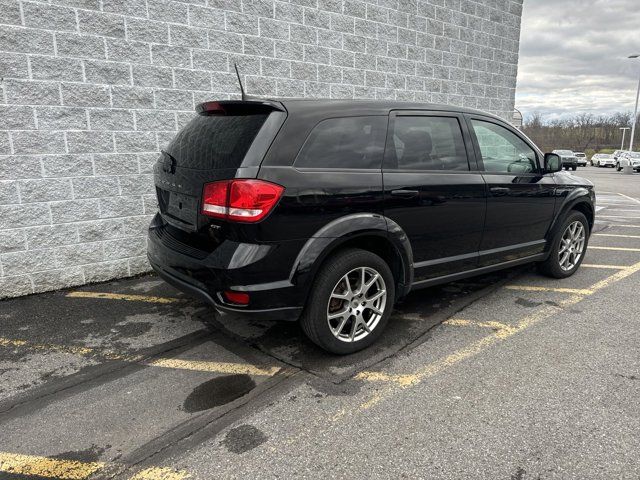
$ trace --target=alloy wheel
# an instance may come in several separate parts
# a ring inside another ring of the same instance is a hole
[[[581,258],[584,250],[586,234],[584,225],[579,221],[575,221],[567,226],[562,236],[558,253],[558,257],[560,268],[565,271],[570,271],[577,265]]]
[[[351,343],[359,341],[370,334],[380,321],[384,313],[387,299],[386,285],[381,274],[371,267],[358,267],[345,274],[336,284],[331,294],[327,308],[327,319],[331,332],[338,340]]]

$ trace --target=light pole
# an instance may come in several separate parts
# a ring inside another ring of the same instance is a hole
[[[633,151],[633,146],[635,133],[635,129],[637,121],[638,109],[638,101],[640,97],[640,78],[639,76],[636,98],[634,113],[632,125],[630,144],[629,151]],[[630,55],[628,58],[633,59],[637,59],[640,55],[640,54]]]
[[[626,131],[630,129],[630,127],[620,127],[619,129],[623,131],[621,147],[621,150],[624,150],[624,143],[626,132]]]

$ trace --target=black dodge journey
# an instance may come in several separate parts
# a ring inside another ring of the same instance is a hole
[[[159,158],[154,173],[159,209],[149,229],[148,256],[154,270],[169,283],[207,302],[219,313],[262,319],[299,321],[308,338],[331,353],[346,354],[369,346],[383,333],[394,305],[412,290],[535,261],[543,273],[559,279],[573,275],[583,259],[594,220],[595,193],[591,182],[561,171],[559,155],[542,153],[526,136],[498,117],[478,111],[449,106],[382,101],[332,100],[250,100],[207,102],[198,106],[196,116],[180,131]]]

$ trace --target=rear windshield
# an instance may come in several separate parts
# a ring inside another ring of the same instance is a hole
[[[200,114],[193,118],[176,136],[165,149],[176,161],[178,167],[200,169],[212,169],[235,168],[239,167],[244,157],[267,117],[268,113],[262,114],[240,115],[206,115]]]

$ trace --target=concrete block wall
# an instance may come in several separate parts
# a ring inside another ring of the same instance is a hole
[[[148,270],[145,254],[145,229],[156,208],[151,171],[159,150],[193,114],[194,106],[203,100],[237,97],[238,88],[232,62],[239,63],[248,93],[256,95],[394,99],[439,102],[481,108],[510,118],[514,100],[522,0],[132,0],[0,0],[0,299],[137,274]]]

